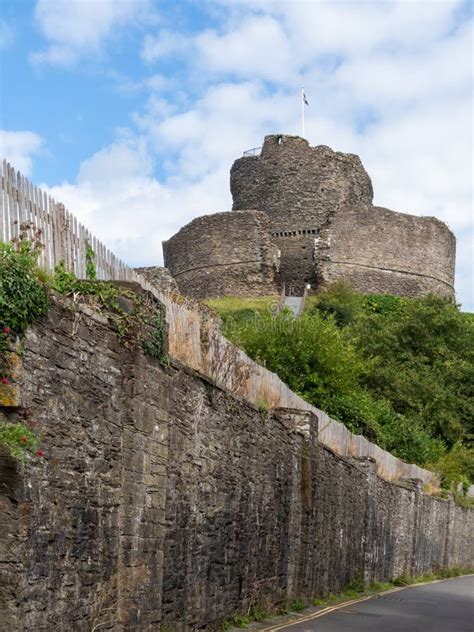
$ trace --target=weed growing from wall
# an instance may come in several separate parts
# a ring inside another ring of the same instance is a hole
[[[44,453],[38,449],[39,441],[37,435],[29,428],[25,424],[20,422],[12,423],[6,421],[0,423],[0,445],[7,449],[11,456],[18,461],[26,462],[31,456],[43,457]]]
[[[430,573],[411,577],[407,575],[403,575],[386,582],[376,582],[367,586],[361,579],[353,580],[342,593],[335,594],[331,593],[323,598],[318,597],[311,600],[311,606],[324,607],[340,604],[351,600],[378,594],[396,587],[403,587],[415,584],[432,582],[438,579],[446,579],[474,573],[474,568],[465,568],[455,567],[450,569],[436,569]],[[282,605],[263,609],[257,606],[253,607],[246,614],[236,613],[229,619],[223,622],[220,627],[221,632],[225,632],[233,626],[246,629],[251,623],[263,621],[293,612],[302,612],[310,603],[296,597],[288,606]],[[270,627],[276,626],[278,622],[276,621]]]
[[[166,326],[163,312],[161,309],[154,319],[152,324],[153,328],[150,337],[141,341],[143,349],[147,354],[159,360],[160,363],[165,364],[169,363],[166,353]]]
[[[52,288],[59,293],[71,297],[76,301],[87,299],[94,306],[107,313],[110,319],[114,323],[117,332],[122,341],[126,342],[127,336],[133,326],[142,322],[143,303],[138,295],[125,288],[121,288],[113,283],[88,279],[80,280],[74,274],[66,269],[64,261],[56,265],[52,282]],[[128,312],[120,303],[121,298],[131,302],[132,309]]]
[[[63,261],[56,266],[52,282],[53,289],[62,294],[72,297],[76,300],[86,299],[100,310],[105,312],[115,326],[119,338],[126,347],[133,347],[136,343],[140,343],[143,350],[148,354],[156,358],[163,364],[167,364],[166,347],[166,328],[163,310],[155,307],[158,311],[150,323],[146,308],[149,307],[145,299],[129,289],[118,286],[112,282],[108,282],[88,279],[80,280],[72,273],[67,271]],[[151,333],[147,338],[142,335],[143,330],[151,327]]]
[[[27,327],[39,318],[46,314],[50,307],[50,301],[47,289],[38,277],[38,258],[43,248],[41,241],[41,231],[24,222],[20,227],[19,236],[10,243],[0,243],[0,389],[1,401],[9,406],[14,398],[14,386],[15,378],[12,361],[17,350],[19,337],[23,335]],[[13,458],[25,462],[32,456],[42,457],[45,453],[38,449],[39,441],[27,419],[22,419],[22,410],[18,408],[19,416],[12,422],[2,416],[0,423],[0,445],[8,451]]]
[[[39,280],[37,274],[37,262],[41,249],[38,244],[39,233],[35,232],[35,239],[31,240],[26,237],[27,225],[22,225],[23,229],[20,233],[20,237],[15,242],[9,243],[0,243],[0,326],[9,328],[13,334],[21,335],[31,323],[47,313],[50,306],[50,302],[46,288]]]
[[[86,261],[86,278],[92,281],[97,279],[97,274],[95,262],[95,252],[87,241],[86,246],[86,251],[85,255]]]

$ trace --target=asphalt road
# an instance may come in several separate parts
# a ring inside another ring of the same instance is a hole
[[[347,606],[316,618],[280,628],[289,632],[468,632],[474,632],[474,576],[467,576],[429,584],[414,586],[402,590],[371,598],[365,601]]]

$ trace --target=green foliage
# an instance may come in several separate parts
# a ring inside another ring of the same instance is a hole
[[[380,434],[378,439],[381,446],[395,455],[410,463],[416,463],[423,465],[438,460],[446,451],[446,446],[442,438],[432,434],[411,417],[396,413],[392,411],[381,425],[380,430]],[[388,402],[388,406],[392,405]]]
[[[399,587],[403,586],[407,586],[413,583],[414,583],[414,579],[408,575],[404,574],[392,580],[392,582],[395,586]]]
[[[267,312],[241,322],[235,320],[227,322],[224,332],[238,344],[244,347],[247,353],[272,371],[276,371],[285,382],[299,394],[304,394],[309,401],[319,402],[329,388],[334,392],[350,394],[357,385],[353,375],[357,372],[358,360],[352,348],[345,344],[341,333],[332,321],[328,321],[318,315],[304,315],[297,320],[288,312],[284,311],[276,316]]]
[[[22,334],[26,329],[28,325],[48,312],[50,302],[45,287],[37,278],[37,262],[40,251],[35,242],[21,238],[14,243],[0,243],[0,324],[2,328],[8,326],[14,334]]]
[[[65,295],[72,295],[77,298],[82,297],[87,297],[96,304],[99,309],[109,312],[109,316],[116,326],[117,332],[121,338],[125,337],[130,325],[135,324],[135,322],[140,315],[141,307],[140,299],[136,294],[118,286],[110,282],[87,280],[78,280],[74,273],[67,271],[63,261],[56,265],[52,282],[52,288],[58,292]],[[124,297],[132,302],[135,308],[137,318],[135,318],[128,312],[121,307],[119,301],[119,297]]]
[[[336,594],[330,593],[326,598],[315,598],[312,602],[313,605],[322,607],[342,603],[346,601],[380,593],[398,587],[406,587],[414,584],[430,582],[439,579],[446,579],[463,575],[469,575],[473,573],[473,568],[467,568],[453,567],[455,568],[435,569],[432,572],[421,575],[411,576],[404,574],[386,582],[378,582],[365,586],[363,582],[357,581],[351,583],[343,592]]]
[[[339,327],[343,327],[355,321],[362,310],[363,302],[363,297],[352,290],[350,286],[342,282],[337,282],[324,290],[317,298],[317,300],[309,310],[311,314],[318,313],[329,317],[333,317],[336,323]]]
[[[253,319],[246,318],[241,321],[234,319],[226,321],[224,333],[256,360],[279,375],[293,390],[311,403],[344,422],[355,432],[363,432],[369,437],[375,439],[380,435],[379,423],[387,408],[386,402],[375,402],[368,390],[360,386],[358,379],[363,367],[352,345],[348,343],[343,333],[336,325],[334,319],[316,312],[304,314],[296,320],[291,313],[284,311],[276,316],[269,312],[254,315]]]
[[[429,462],[429,467],[435,471],[440,475],[443,487],[449,489],[453,486],[457,490],[458,486],[461,485],[461,493],[465,494],[469,486],[471,481],[474,481],[474,451],[467,446],[457,442],[450,451],[444,454],[436,461]]]
[[[407,302],[406,298],[390,295],[382,295],[370,294],[363,297],[362,305],[364,310],[369,313],[380,314],[384,315],[401,313]]]
[[[142,346],[145,352],[159,360],[163,364],[168,364],[168,359],[166,353],[166,345],[165,322],[163,311],[159,311],[155,317],[153,324],[153,328],[152,333],[149,339],[142,339]]]
[[[10,355],[13,349],[12,338],[23,334],[28,326],[36,320],[46,314],[50,306],[49,296],[45,286],[40,279],[40,272],[37,263],[43,247],[40,240],[41,232],[35,229],[28,223],[20,224],[19,237],[8,243],[0,243],[0,377],[2,386],[8,388],[13,379],[11,374]],[[32,457],[42,458],[43,454],[42,450],[37,450],[39,441],[32,429],[20,419],[14,422],[0,421],[0,445],[7,449],[12,457],[20,461],[26,461]]]
[[[62,294],[69,294],[75,291],[79,282],[75,274],[67,271],[64,261],[62,261],[56,265],[54,270],[54,274],[51,285],[53,289]]]
[[[13,458],[20,461],[25,461],[34,455],[38,456],[42,456],[41,452],[37,450],[39,442],[37,437],[31,429],[21,422],[12,423],[6,422],[0,422],[0,444],[7,448]]]
[[[77,297],[87,297],[100,309],[106,311],[110,319],[115,325],[117,332],[123,343],[129,346],[139,341],[145,353],[157,358],[162,364],[167,364],[165,323],[163,311],[159,310],[152,323],[152,332],[150,338],[143,338],[142,331],[147,324],[144,312],[144,302],[142,297],[127,289],[110,282],[94,280],[80,280],[72,273],[66,270],[64,262],[60,262],[55,268],[52,284],[53,289],[60,293]],[[124,309],[123,300],[127,301],[132,309]]]
[[[254,297],[249,298],[235,297],[225,297],[217,299],[210,298],[205,300],[205,304],[219,312],[220,317],[230,316],[242,311],[250,311],[251,313],[265,311],[273,311],[279,299],[279,297],[275,295],[274,296]]]
[[[290,610],[293,611],[297,612],[302,611],[305,607],[305,606],[304,602],[300,599],[294,599],[290,606]]]
[[[286,311],[276,316],[269,307],[251,307],[242,299],[234,303],[228,299],[223,311],[224,333],[256,360],[279,375],[291,388],[311,403],[343,422],[354,432],[359,432],[406,461],[430,465],[442,475],[443,484],[474,482],[473,458],[469,443],[474,436],[474,319],[449,301],[435,296],[411,299],[385,295],[358,295],[342,284],[337,284],[309,301],[309,307],[299,320]],[[458,456],[449,460],[448,455],[455,451]],[[214,300],[214,307],[219,308],[219,302]]]
[[[251,623],[251,619],[249,615],[246,615],[236,614],[231,618],[231,623],[236,627],[241,628],[245,628]]]
[[[86,259],[86,279],[93,281],[97,279],[97,275],[95,263],[95,255],[94,251],[88,242],[86,244],[86,251],[85,255]]]
[[[438,437],[450,447],[474,434],[474,323],[465,317],[453,303],[435,296],[427,296],[421,299],[405,300],[402,309],[383,314],[367,314],[355,323],[351,333],[357,349],[365,362],[361,381],[374,394],[390,401],[394,410],[412,421],[432,436]]]
[[[453,567],[455,568],[436,569],[426,574],[411,577],[405,574],[386,582],[375,582],[366,586],[362,579],[358,578],[352,581],[343,592],[336,594],[330,593],[324,598],[314,598],[311,602],[313,606],[321,607],[339,604],[351,600],[380,593],[398,587],[405,587],[413,584],[430,582],[439,579],[446,579],[463,575],[469,575],[474,573],[474,569],[470,568]],[[220,629],[225,632],[233,626],[246,629],[250,623],[257,621],[263,621],[271,617],[304,610],[306,606],[302,600],[297,598],[288,606],[281,604],[268,610],[264,610],[258,606],[255,606],[245,614],[236,613],[233,617],[221,623]]]
[[[119,287],[113,283],[109,282],[94,280],[79,280],[74,273],[67,271],[64,263],[62,260],[55,268],[51,287],[59,293],[66,295],[88,296],[95,299],[101,308],[116,310],[117,312],[122,311],[118,302],[118,298],[122,296],[129,298],[138,305],[139,301],[139,297],[134,293]]]
[[[269,618],[270,614],[265,610],[260,607],[261,606],[256,605],[251,609],[250,614],[251,620],[259,622],[264,621]]]
[[[349,584],[346,590],[348,591],[352,591],[358,593],[362,593],[365,589],[365,585],[364,581],[362,577],[357,577]]]

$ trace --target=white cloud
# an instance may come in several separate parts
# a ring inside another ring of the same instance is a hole
[[[386,49],[398,52],[405,49],[415,52],[448,32],[454,20],[454,10],[462,5],[462,0],[383,0],[379,2],[349,2],[342,0],[319,0],[315,2],[281,2],[277,0],[263,0],[244,2],[235,2],[237,8],[247,10],[251,9],[261,14],[269,14],[283,21],[293,45],[295,54],[300,62],[313,61],[315,57],[325,54],[334,54],[352,56],[364,55]],[[228,0],[223,0],[223,4],[227,6]]]
[[[43,139],[36,133],[29,131],[14,131],[0,130],[0,155],[12,164],[14,168],[20,171],[26,176],[30,176],[32,165],[32,157],[40,151],[43,144]]]
[[[48,42],[48,47],[44,50],[33,53],[30,57],[34,63],[48,63],[67,66],[75,62],[82,56],[94,55],[99,52],[104,41],[116,34],[117,29],[128,23],[142,19],[150,7],[149,0],[37,0],[35,12],[35,17],[39,27]]]
[[[176,86],[176,82],[173,77],[159,73],[153,74],[145,78],[136,80],[113,70],[109,70],[107,74],[112,80],[116,84],[116,88],[119,93],[125,95],[130,95],[140,93],[146,93],[151,92],[155,95],[170,89]]]
[[[123,89],[150,91],[145,105],[131,116],[136,130],[82,163],[76,181],[54,188],[55,194],[86,219],[86,223],[132,264],[161,262],[161,242],[194,216],[228,209],[231,203],[228,187],[228,168],[244,149],[261,144],[265,133],[300,133],[299,87],[304,84],[311,104],[307,112],[307,136],[312,145],[327,144],[340,151],[359,153],[373,181],[376,203],[398,211],[438,216],[458,234],[458,291],[465,307],[470,306],[472,286],[472,260],[467,236],[472,225],[472,190],[471,53],[472,36],[468,20],[459,26],[456,11],[462,4],[456,1],[318,2],[225,2],[218,26],[189,36],[168,30],[147,33],[140,56],[146,63],[158,65],[152,78],[124,83]],[[199,96],[188,94],[186,85],[177,85],[170,101],[163,94],[177,78],[167,77],[160,64],[171,57],[184,64],[187,80]],[[61,47],[67,43],[50,38]]]
[[[57,200],[61,201],[98,237],[131,265],[162,264],[162,240],[169,238],[179,227],[195,216],[206,213],[216,205],[229,209],[229,197],[222,188],[222,181],[225,176],[224,170],[212,173],[195,183],[182,186],[183,181],[160,182],[152,176],[150,166],[151,158],[142,139],[120,141],[98,152],[81,164],[77,181],[52,187],[42,186]]]
[[[297,77],[298,73],[290,43],[280,23],[271,16],[256,16],[247,19],[235,29],[230,29],[222,35],[214,31],[207,31],[196,37],[196,47],[199,57],[198,64],[212,73],[232,73],[239,77],[256,77],[277,82],[287,81]]]
[[[192,42],[190,38],[165,30],[161,30],[158,36],[146,35],[141,53],[141,57],[145,62],[150,63],[166,58],[172,55],[180,54],[184,54],[190,50],[192,46]]]
[[[461,91],[467,96],[471,93],[472,66],[465,57],[472,44],[472,32],[467,24],[455,36],[442,39],[434,49],[430,46],[415,53],[408,51],[398,51],[396,55],[387,51],[382,51],[377,54],[355,57],[342,63],[333,76],[332,85],[346,91],[352,103],[375,104],[380,111],[387,112],[406,103],[412,104],[421,99],[436,99],[441,101],[441,105]]]
[[[370,129],[360,142],[360,151],[365,160],[366,166],[374,181],[375,196],[378,202],[402,211],[416,214],[435,215],[447,223],[454,229],[465,229],[472,221],[472,161],[471,157],[472,141],[468,132],[472,126],[468,102],[459,98],[449,101],[449,116],[446,116],[445,105],[432,102],[414,108],[407,114],[381,122]]]
[[[0,18],[0,50],[5,50],[13,43],[15,35],[12,25],[8,23],[5,19]]]

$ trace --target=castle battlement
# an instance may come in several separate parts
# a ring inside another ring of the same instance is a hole
[[[230,170],[230,185],[233,198],[233,212],[216,214],[195,219],[164,244],[165,264],[175,277],[182,292],[197,297],[232,295],[252,295],[271,294],[284,286],[298,293],[307,282],[316,288],[340,279],[346,281],[359,291],[411,296],[419,296],[430,292],[454,298],[455,238],[447,226],[435,218],[414,216],[374,206],[372,183],[358,156],[335,151],[324,145],[313,147],[304,138],[281,135],[266,136],[260,153],[237,159]]]

